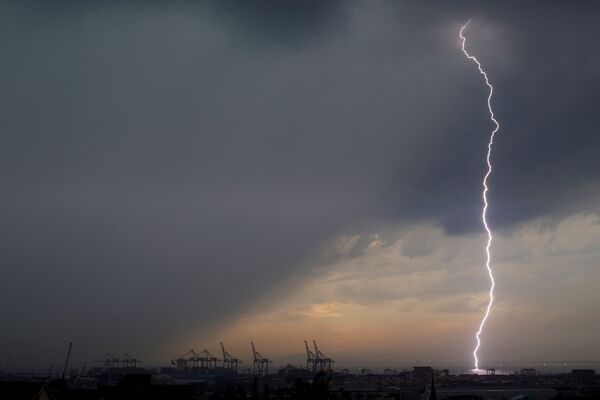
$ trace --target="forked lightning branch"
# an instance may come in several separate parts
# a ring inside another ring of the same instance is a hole
[[[487,170],[482,182],[483,189],[482,194],[483,203],[482,216],[482,222],[487,234],[487,243],[485,247],[486,259],[485,265],[490,279],[489,300],[485,312],[478,329],[475,335],[476,339],[476,345],[473,352],[475,370],[479,369],[479,362],[477,354],[481,344],[481,335],[487,319],[488,319],[494,300],[494,290],[495,284],[493,272],[491,265],[491,255],[490,250],[493,239],[492,232],[487,222],[488,200],[487,196],[488,192],[488,179],[492,172],[491,154],[495,136],[501,126],[495,118],[491,103],[494,89],[480,63],[476,57],[469,54],[465,47],[466,42],[466,38],[463,33],[471,21],[469,20],[460,29],[459,36],[462,41],[462,51],[468,59],[473,61],[476,65],[485,82],[489,89],[489,93],[487,99],[487,104],[491,120],[495,126],[490,135],[486,155]]]

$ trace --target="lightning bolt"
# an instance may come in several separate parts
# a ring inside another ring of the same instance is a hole
[[[501,127],[495,117],[491,104],[494,89],[480,63],[476,57],[469,54],[465,48],[466,38],[463,33],[471,21],[469,20],[460,28],[459,36],[462,41],[462,51],[468,59],[473,61],[476,65],[484,80],[489,89],[489,94],[487,98],[487,104],[491,120],[495,126],[490,135],[487,150],[486,160],[488,168],[482,183],[483,188],[482,195],[483,202],[482,217],[483,225],[487,234],[487,243],[485,248],[486,258],[486,267],[491,284],[489,292],[489,301],[486,310],[475,335],[477,344],[474,349],[473,353],[475,369],[479,370],[479,362],[477,354],[481,344],[480,336],[490,313],[494,299],[494,292],[495,282],[491,265],[491,258],[490,249],[493,239],[492,233],[488,224],[487,219],[488,202],[487,195],[489,189],[487,183],[489,177],[492,173],[491,153],[494,140],[496,134]]]

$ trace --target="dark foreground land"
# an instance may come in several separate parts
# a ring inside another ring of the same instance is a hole
[[[66,379],[48,380],[33,376],[22,376],[7,375],[0,376],[0,400],[68,400],[72,399],[91,400],[157,400],[262,399],[322,399],[402,399],[406,400],[429,399],[469,400],[490,399],[540,400],[553,399],[600,399],[600,379],[594,370],[575,370],[567,374],[539,374],[532,369],[509,375],[452,375],[445,371],[437,371],[429,367],[416,367],[404,372],[388,371],[382,374],[323,371],[314,374],[307,369],[288,366],[275,374],[256,376],[250,373],[238,374],[233,371],[185,370],[172,369],[156,370],[109,368],[97,369],[84,376],[76,376]]]

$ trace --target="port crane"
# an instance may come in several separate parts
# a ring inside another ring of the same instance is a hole
[[[187,352],[179,357],[173,360],[171,360],[171,364],[179,368],[189,369],[195,366],[197,367],[197,360],[198,354],[192,349]]]
[[[123,368],[136,368],[137,364],[141,362],[141,360],[137,359],[129,354],[128,353],[124,353],[121,357],[121,364]]]
[[[332,363],[336,362],[330,358],[325,356],[319,349],[316,341],[314,339],[313,342],[315,353],[315,361],[314,361],[316,369],[320,371],[324,371],[331,372],[332,368]]]
[[[224,344],[221,342],[220,344],[223,356],[222,363],[223,368],[226,368],[234,370],[237,375],[238,369],[238,363],[242,363],[240,362],[242,361],[234,357],[229,353],[225,350]]]
[[[195,361],[196,361],[197,366],[203,369],[213,369],[217,368],[217,361],[222,361],[212,354],[206,349],[205,349],[198,353]]]
[[[307,357],[307,362],[306,366],[308,370],[312,371],[313,375],[316,374],[316,359],[315,355],[310,348],[309,345],[306,340],[304,341]]]
[[[259,376],[268,375],[268,368],[270,363],[273,361],[263,356],[258,352],[256,350],[254,343],[250,342],[252,350],[253,356],[253,374]]]

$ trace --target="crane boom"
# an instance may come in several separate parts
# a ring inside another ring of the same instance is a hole
[[[228,357],[227,358],[227,353],[225,349],[224,344],[221,342],[220,344],[223,356],[223,360],[224,362],[226,361]]]
[[[65,380],[65,376],[67,371],[71,355],[72,349],[72,342],[70,342],[69,345],[67,355],[65,361],[64,367],[62,373],[62,378],[60,378],[64,381]]]
[[[254,343],[252,341],[250,342],[251,344],[253,354],[253,358],[255,362],[257,359],[257,354]]]

